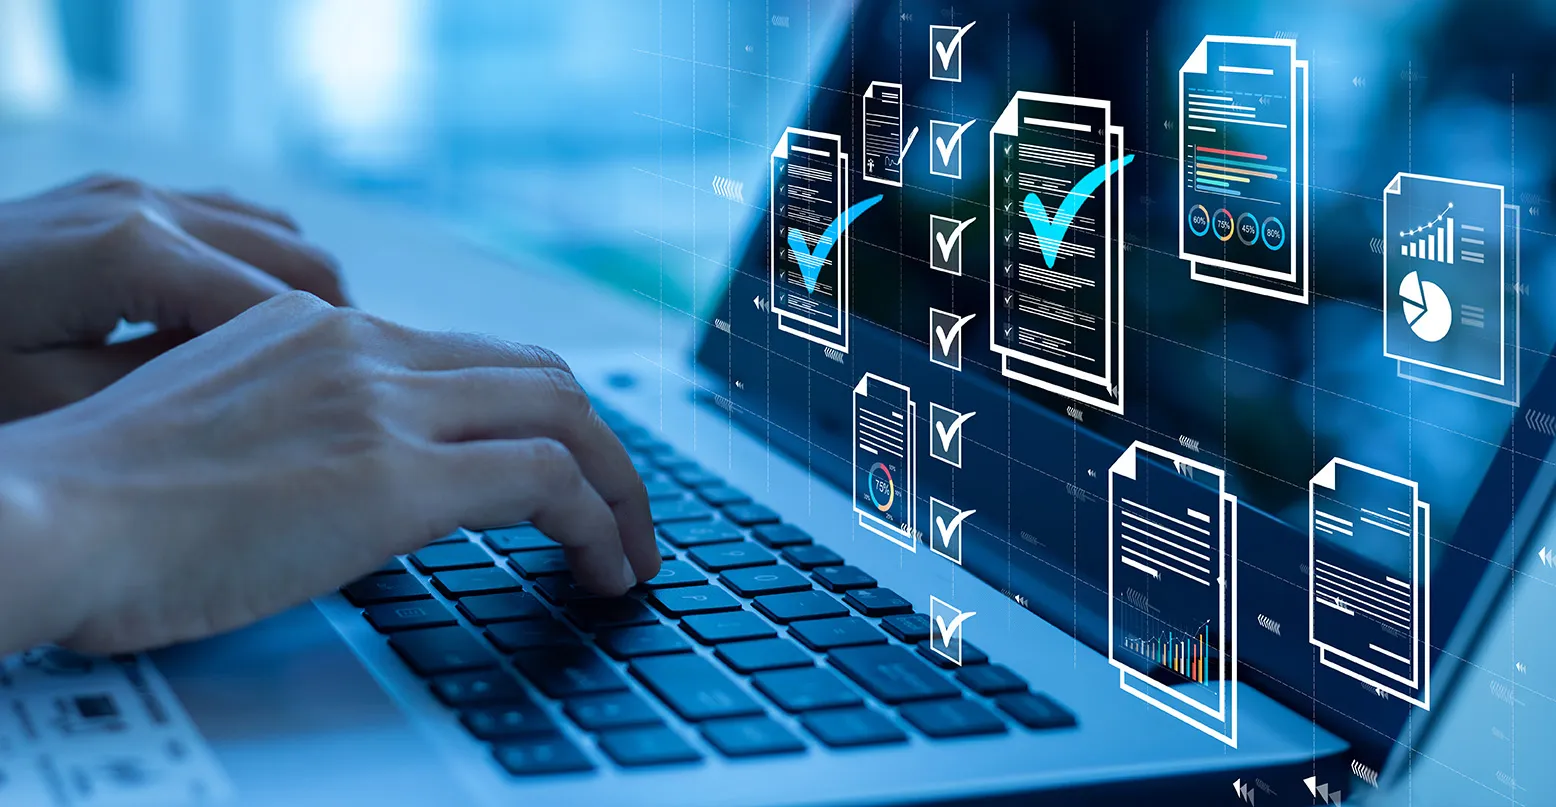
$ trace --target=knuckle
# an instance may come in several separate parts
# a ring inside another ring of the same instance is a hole
[[[289,318],[303,317],[313,313],[334,309],[313,294],[303,291],[291,290],[270,298],[258,307],[265,310]]]
[[[130,196],[142,196],[148,190],[148,186],[143,182],[135,178],[111,172],[98,172],[87,176],[81,185],[89,191],[119,194]]]
[[[576,483],[579,475],[576,463],[565,445],[555,439],[547,438],[537,438],[529,441],[529,461],[531,478],[554,494],[568,489]]]
[[[516,349],[523,364],[534,367],[559,369],[571,375],[570,367],[560,355],[549,349],[535,345],[517,345]]]

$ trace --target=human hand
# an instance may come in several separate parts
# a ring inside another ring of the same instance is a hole
[[[241,626],[328,591],[463,525],[481,527],[530,521],[561,545],[579,582],[604,595],[618,595],[657,572],[660,563],[645,490],[625,450],[596,414],[565,364],[548,351],[475,336],[417,331],[349,309],[335,309],[307,294],[291,293],[262,304],[211,332],[163,354],[94,397],[0,430],[0,653],[51,640],[89,653],[130,651],[187,641]]]
[[[28,198],[0,203],[0,380],[0,422],[44,412],[90,395],[162,352],[220,324],[264,300],[294,288],[308,291],[335,305],[347,304],[333,259],[301,238],[296,224],[284,215],[220,193],[178,193],[120,177],[96,176]],[[160,332],[151,337],[109,346],[103,341],[120,320],[155,322]]]

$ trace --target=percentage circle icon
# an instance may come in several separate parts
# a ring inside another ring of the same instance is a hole
[[[880,512],[889,512],[894,502],[895,492],[893,480],[889,469],[885,464],[878,462],[871,467],[869,475],[869,490],[872,503]],[[880,495],[884,493],[885,501],[881,501]]]
[[[1264,220],[1262,227],[1262,239],[1265,246],[1272,251],[1277,251],[1283,247],[1286,235],[1284,226],[1280,219],[1275,217],[1269,217]]]
[[[1214,227],[1216,236],[1221,242],[1228,242],[1234,234],[1234,222],[1232,214],[1225,207],[1216,211],[1212,219],[1212,223]]]
[[[1188,216],[1188,225],[1192,233],[1196,236],[1204,236],[1209,232],[1210,218],[1208,210],[1202,205],[1196,204],[1190,210]]]
[[[1240,242],[1247,246],[1253,246],[1260,241],[1260,226],[1257,217],[1250,213],[1245,213],[1238,218],[1237,227],[1237,235]]]

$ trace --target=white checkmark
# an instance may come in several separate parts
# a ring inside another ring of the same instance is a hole
[[[959,145],[962,136],[977,120],[973,119],[959,126],[948,141],[944,138],[938,137],[934,139],[936,148],[941,158],[941,165],[951,165],[951,159]],[[946,125],[950,125],[949,122],[942,122]]]
[[[942,645],[949,647],[951,640],[962,624],[977,613],[976,611],[967,611],[959,614],[948,624],[941,615],[935,615],[935,624],[939,629]]]
[[[977,22],[973,21],[959,29],[949,42],[943,43],[938,41],[934,43],[935,50],[941,61],[942,70],[949,70],[951,57],[959,46],[963,37]]]
[[[977,313],[968,315],[957,320],[949,330],[939,327],[934,328],[934,334],[943,355],[951,355],[953,343],[965,325],[975,317]]]
[[[915,139],[920,129],[915,126],[909,134],[903,146],[899,155],[899,161],[905,158]]]
[[[935,240],[940,249],[943,261],[949,261],[951,256],[951,250],[958,242],[964,230],[976,221],[976,217],[960,222],[947,239],[943,233],[936,231],[934,234]]]
[[[935,430],[939,437],[944,450],[949,451],[952,439],[958,432],[964,423],[976,414],[975,412],[968,412],[957,417],[948,427],[940,420],[934,423]]]
[[[948,523],[938,516],[934,520],[943,544],[949,546],[954,533],[958,531],[963,521],[976,512],[976,510],[961,511]]]

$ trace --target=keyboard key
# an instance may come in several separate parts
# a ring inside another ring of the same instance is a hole
[[[688,652],[693,648],[674,628],[659,623],[650,626],[630,627],[600,632],[595,639],[599,647],[616,659],[623,660],[639,657],[672,653]]]
[[[405,601],[430,598],[430,593],[418,579],[408,574],[392,574],[367,577],[343,587],[342,592],[350,602],[359,607],[380,603]]]
[[[466,541],[458,543],[430,545],[410,555],[410,559],[418,568],[427,573],[447,570],[488,566],[493,564],[492,558],[480,546]]]
[[[612,731],[599,735],[599,747],[618,764],[627,767],[637,767],[696,762],[701,759],[701,754],[673,730],[662,727],[647,727]]]
[[[1027,682],[1004,665],[988,664],[962,668],[956,674],[956,678],[963,685],[977,694],[987,696],[1026,691],[1028,686]]]
[[[648,702],[630,691],[568,699],[563,710],[581,729],[592,732],[638,726],[657,725],[662,722],[658,714]]]
[[[748,503],[727,506],[723,508],[724,516],[734,523],[743,527],[751,527],[756,525],[776,523],[780,521],[780,517],[775,511],[761,504]]]
[[[672,560],[662,562],[660,572],[653,578],[642,583],[642,587],[650,590],[693,585],[702,585],[708,582],[707,577],[690,564],[683,561]]]
[[[766,566],[730,570],[719,575],[722,583],[740,596],[749,598],[763,595],[807,590],[812,587],[808,579],[789,566]]]
[[[1068,727],[1076,725],[1076,719],[1072,713],[1047,696],[1039,693],[1022,692],[1021,693],[1005,695],[995,698],[995,704],[1002,710],[1030,729],[1043,729]]]
[[[526,620],[540,618],[548,615],[546,608],[532,595],[522,592],[505,593],[462,598],[457,606],[459,611],[475,625],[482,626],[497,622]]]
[[[789,627],[789,634],[811,649],[820,652],[842,647],[887,643],[887,637],[864,619],[850,616],[846,617],[812,620],[797,622]]]
[[[544,576],[565,574],[570,572],[563,551],[559,549],[531,551],[509,555],[508,566],[526,580],[533,580]]]
[[[814,579],[825,588],[834,592],[841,592],[875,587],[878,583],[874,578],[855,566],[845,565],[841,566],[830,566],[817,569],[813,574]]]
[[[749,502],[751,498],[742,491],[729,485],[720,484],[701,487],[696,490],[696,495],[709,505],[718,507]]]
[[[607,661],[594,648],[582,645],[574,645],[565,647],[538,649],[517,653],[513,660],[516,668],[546,696],[558,699],[627,689],[627,683]]]
[[[495,745],[493,751],[496,760],[510,775],[517,776],[551,775],[592,770],[594,766],[584,754],[570,742],[560,737],[550,737],[506,742]]]
[[[959,666],[963,667],[980,665],[988,662],[988,658],[985,653],[972,644],[964,642],[962,646],[961,665],[958,665],[953,661],[942,656],[933,649],[929,640],[918,643],[918,652],[925,659],[944,669],[954,669]]]
[[[697,488],[723,485],[724,479],[692,463],[675,466],[667,469],[672,478],[681,484],[688,487]]]
[[[743,610],[730,612],[687,616],[681,623],[682,628],[697,641],[707,645],[776,637],[776,631],[774,627],[753,613]]]
[[[906,733],[887,717],[872,709],[865,708],[808,713],[801,717],[801,724],[826,745],[837,748],[905,742],[907,738]]]
[[[941,674],[901,646],[880,645],[837,649],[828,655],[831,665],[847,676],[872,696],[889,705],[932,699],[960,697],[960,690]]]
[[[775,638],[764,640],[740,642],[718,645],[715,655],[737,673],[748,674],[769,670],[809,666],[813,665],[813,658],[792,641]]]
[[[734,525],[726,521],[711,521],[672,523],[660,528],[660,532],[675,546],[683,548],[687,547],[743,540],[743,535]]]
[[[723,589],[708,585],[655,590],[649,596],[649,602],[660,611],[670,617],[676,618],[692,614],[738,610],[741,604]]]
[[[751,542],[741,542],[702,546],[689,550],[688,557],[695,563],[710,572],[720,572],[725,570],[769,565],[776,564],[776,558],[768,551]]]
[[[463,708],[501,704],[520,704],[529,702],[530,698],[512,675],[506,671],[497,668],[479,671],[446,675],[433,679],[430,685],[433,694],[445,705],[455,708]]]
[[[765,524],[754,527],[753,535],[760,542],[771,549],[781,549],[785,547],[811,544],[813,539],[810,535],[797,527],[787,524]]]
[[[913,613],[886,617],[881,621],[881,627],[900,641],[912,644],[928,640],[930,633],[930,624],[927,616],[921,613]]]
[[[805,750],[805,744],[777,722],[767,717],[758,717],[713,721],[703,724],[700,729],[705,739],[721,753],[730,757],[742,757],[801,752]]]
[[[911,614],[913,607],[909,601],[889,589],[879,588],[867,588],[847,592],[843,602],[867,617],[882,617],[890,615]]]
[[[651,481],[645,481],[645,489],[651,501],[666,499],[678,499],[686,497],[686,490],[680,484],[669,478],[663,478]]]
[[[474,636],[462,627],[444,627],[409,631],[395,635],[390,640],[390,645],[415,672],[424,677],[494,666],[497,660]]]
[[[785,561],[802,570],[809,570],[820,567],[844,564],[843,558],[830,549],[824,546],[811,544],[807,545],[792,546],[782,550],[781,555]]]
[[[364,616],[375,629],[383,634],[410,629],[451,626],[457,624],[457,620],[445,605],[433,600],[399,603],[388,603],[370,606],[364,611]]]
[[[711,519],[715,511],[696,499],[685,498],[683,499],[663,499],[651,501],[650,506],[652,520],[656,525],[676,522]]]
[[[584,632],[595,632],[607,629],[659,623],[658,617],[639,599],[620,597],[576,600],[566,606],[566,617]]]
[[[537,528],[531,525],[526,524],[485,531],[485,542],[492,550],[505,555],[518,552],[558,548],[558,544],[545,535]]]
[[[548,575],[540,578],[535,585],[536,590],[549,601],[557,605],[564,605],[577,600],[600,598],[597,594],[581,586],[569,575]]]
[[[730,717],[754,716],[763,714],[763,708],[731,679],[705,658],[694,654],[680,654],[637,659],[631,662],[630,669],[649,689],[683,719],[693,722]]]
[[[942,738],[1001,733],[1007,730],[1005,725],[997,715],[981,705],[965,699],[947,699],[908,704],[901,707],[899,711],[901,716],[925,734],[933,738]]]
[[[791,713],[862,705],[863,701],[860,695],[847,685],[832,671],[824,668],[811,667],[807,668],[762,672],[751,677],[753,685],[782,709]]]
[[[475,737],[484,740],[494,740],[553,735],[557,733],[557,727],[544,710],[530,700],[523,703],[491,708],[470,710],[461,713],[460,720]]]
[[[702,468],[696,461],[679,454],[667,444],[661,441],[652,448],[640,450],[651,456],[657,468],[667,474],[673,474],[679,471],[697,469]]]
[[[676,557],[675,552],[670,546],[663,541],[655,541],[660,554],[661,560],[672,560]]]
[[[520,583],[508,571],[495,567],[480,568],[441,572],[434,574],[432,578],[433,586],[449,598],[456,599],[467,596],[517,591],[521,589]]]
[[[774,621],[784,624],[800,620],[847,616],[849,610],[832,597],[822,592],[812,590],[806,591],[762,596],[755,599],[754,604],[757,610]]]
[[[579,644],[580,638],[558,621],[548,618],[539,618],[527,621],[498,623],[487,626],[485,633],[488,640],[501,652],[510,653],[539,648],[551,648]]]

